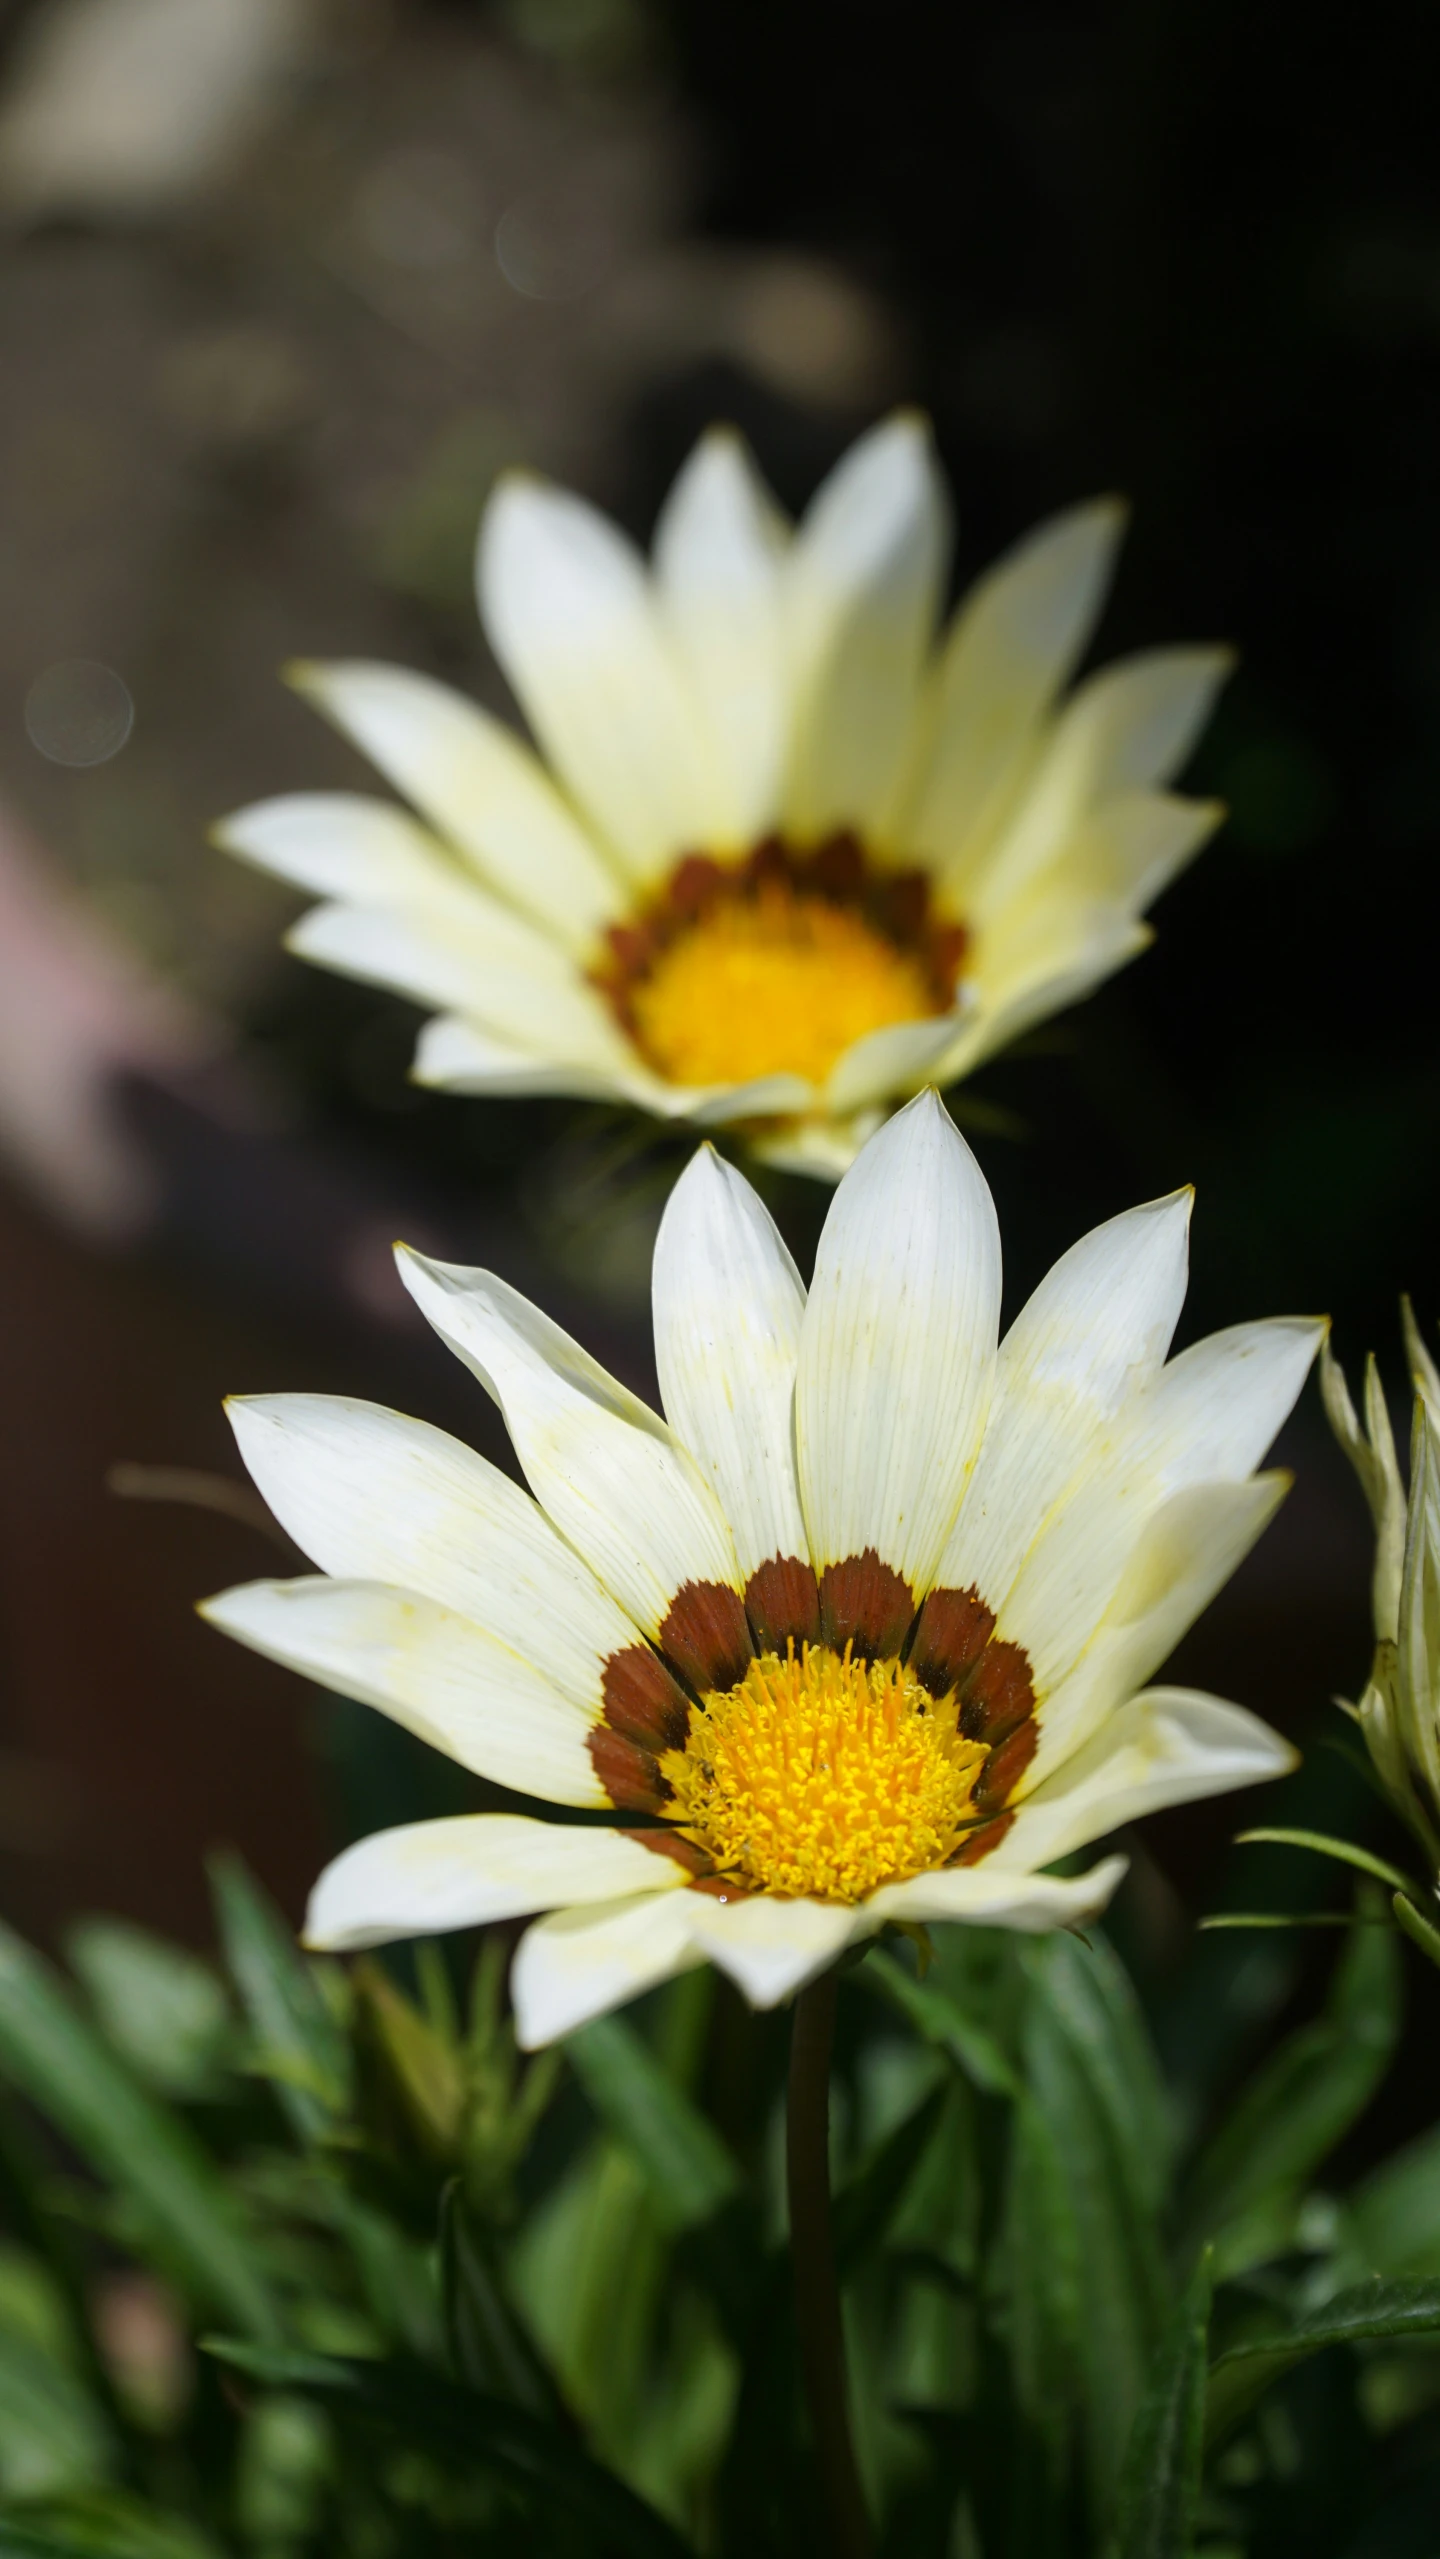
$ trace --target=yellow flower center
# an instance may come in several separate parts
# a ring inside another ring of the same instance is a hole
[[[952,1007],[967,937],[963,924],[940,910],[927,872],[877,863],[852,833],[842,831],[805,850],[772,836],[735,860],[688,853],[629,918],[610,925],[590,975],[647,1061],[668,1080],[685,1085],[742,1082],[775,1073],[795,1073],[820,1086],[852,1043],[877,1029],[941,1015]]]
[[[852,1904],[879,1888],[943,1865],[958,1846],[988,1750],[960,1736],[952,1703],[937,1703],[898,1661],[871,1663],[821,1646],[790,1647],[785,1658],[762,1653],[729,1692],[711,1692],[691,1714],[686,1742],[660,1762],[674,1793],[673,1820],[735,1884],[750,1891]]]
[[[778,881],[764,883],[752,897],[718,903],[678,934],[631,997],[635,1033],[643,1051],[662,1074],[680,1084],[709,1085],[788,1071],[821,1085],[851,1042],[888,1024],[925,1018],[940,1010],[920,957],[895,945],[861,913]]]

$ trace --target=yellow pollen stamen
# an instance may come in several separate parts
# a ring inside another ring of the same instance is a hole
[[[953,1702],[937,1702],[897,1661],[871,1663],[808,1644],[798,1653],[760,1655],[730,1692],[711,1692],[691,1714],[686,1742],[660,1762],[674,1793],[672,1817],[727,1877],[747,1890],[854,1904],[876,1889],[943,1865],[958,1846],[987,1750],[959,1735]]]
[[[738,1081],[788,1071],[822,1084],[843,1052],[862,1035],[894,1023],[929,1018],[941,1008],[922,957],[901,948],[857,910],[781,881],[765,881],[752,894],[715,901],[669,943],[630,994],[631,1017],[639,1044],[659,1071],[682,1085]]]

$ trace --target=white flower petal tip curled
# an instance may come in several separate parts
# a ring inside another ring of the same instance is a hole
[[[1152,1682],[1176,1643],[1266,1526],[1287,1479],[1256,1471],[1300,1390],[1324,1327],[1290,1318],[1235,1327],[1168,1357],[1185,1289],[1188,1191],[1115,1216],[1063,1255],[999,1342],[1000,1247],[994,1207],[974,1158],[933,1091],[882,1124],[837,1187],[808,1293],[766,1209],[735,1167],[702,1147],[671,1195],[656,1244],[653,1306],[664,1419],[496,1276],[400,1253],[405,1282],[431,1323],[502,1408],[529,1491],[441,1431],[357,1400],[304,1394],[240,1398],[229,1409],[243,1456],[270,1507],[317,1571],[233,1590],[204,1605],[211,1623],[265,1655],[388,1714],[487,1779],[589,1821],[490,1814],[404,1827],[349,1848],[319,1880],[308,1920],[310,1942],[336,1950],[525,1916],[512,1985],[521,2041],[538,2046],[690,1965],[713,1962],[759,2007],[776,2005],[892,1920],[1045,1929],[1087,1925],[1115,1891],[1124,1858],[1058,1877],[1053,1863],[1164,1807],[1274,1778],[1294,1763],[1290,1746],[1241,1706]],[[1434,1571],[1409,1558],[1393,1606],[1422,1642]],[[1423,1500],[1440,1510],[1427,1457]]]
[[[505,473],[487,503],[475,554],[480,615],[535,744],[434,679],[383,664],[295,662],[288,683],[368,757],[409,808],[351,793],[291,795],[222,820],[215,842],[327,902],[292,931],[288,946],[311,963],[396,989],[427,1010],[416,1069],[423,1084],[470,1095],[577,1095],[703,1126],[735,1121],[763,1160],[833,1183],[878,1119],[926,1082],[950,1085],[1044,1018],[1077,1002],[1147,947],[1146,912],[1223,814],[1172,789],[1232,662],[1224,648],[1157,648],[1073,683],[1104,602],[1126,516],[1114,497],[1081,503],[1036,529],[980,578],[940,630],[952,511],[926,420],[902,411],[855,443],[792,528],[735,433],[703,435],[664,502],[649,560],[593,507],[527,472]]]

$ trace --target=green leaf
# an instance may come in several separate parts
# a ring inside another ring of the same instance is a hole
[[[1236,1845],[1269,1844],[1299,1847],[1330,1858],[1368,1875],[1396,1890],[1412,1893],[1417,1889],[1413,1881],[1388,1862],[1352,1842],[1303,1828],[1261,1827],[1237,1835]]]
[[[345,2038],[323,1995],[312,1967],[300,1953],[282,1917],[235,1857],[221,1854],[210,1861],[209,1871],[223,1949],[255,2039],[254,2064],[275,2086],[278,2101],[298,2136],[311,2143],[320,2141],[348,2107],[350,2088],[349,2054]]]
[[[0,2519],[0,2559],[217,2559],[216,2546],[187,2520],[120,2493],[104,2491],[8,2509]]]
[[[1285,2329],[1234,2345],[1210,2369],[1205,2432],[1209,2444],[1220,2442],[1248,2414],[1271,2384],[1305,2360],[1329,2346],[1432,2333],[1440,2329],[1440,2283],[1373,2281],[1344,2292]]]
[[[883,2240],[936,2131],[952,2082],[935,2087],[877,2146],[834,2200],[832,2229],[837,2272],[844,2281]]]
[[[668,2523],[566,2435],[514,2405],[458,2387],[423,2367],[341,2360],[209,2338],[204,2349],[228,2366],[265,2384],[312,2396],[334,2409],[338,2421],[393,2434],[409,2448],[421,2448],[452,2469],[471,2475],[479,2468],[542,2505],[568,2515],[595,2538],[590,2546],[612,2546],[639,2559],[681,2559],[688,2547]]]
[[[555,2417],[559,2412],[558,2394],[513,2310],[488,2236],[466,2208],[460,2179],[452,2179],[442,2194],[440,2226],[440,2268],[447,2340],[456,2376],[469,2387],[508,2399],[540,2416]]]
[[[874,1947],[856,1977],[904,2015],[926,2040],[941,2050],[974,2086],[986,2094],[1013,2097],[1021,2083],[998,2042],[967,2016],[948,1994],[933,1984],[917,1982],[893,1956]]]
[[[186,2100],[219,2094],[235,2058],[235,2024],[223,1984],[214,1969],[192,1953],[127,1922],[94,1917],[79,1922],[66,1934],[65,1949],[69,1963],[86,1991],[102,2031],[139,2077],[162,2094]]]
[[[1291,2035],[1259,2070],[1230,2112],[1198,2164],[1186,2202],[1187,2227],[1198,2237],[1217,2233],[1275,2193],[1298,2190],[1328,2156],[1370,2102],[1393,2057],[1401,2024],[1400,1951],[1390,1930],[1364,1926],[1353,1931],[1337,1965],[1324,2015]]]
[[[1116,2117],[1111,2073],[1098,2071],[1087,2038],[1077,2032],[1070,2001],[1071,1979],[1043,1946],[1028,1955],[1033,1994],[1024,2024],[1026,2078],[1035,2104],[1057,2133],[1077,2238],[1084,2331],[1083,2377],[1086,2397],[1086,2439],[1092,2507],[1098,2517],[1109,2511],[1159,2329],[1165,2290],[1158,2234],[1143,2188],[1138,2190],[1126,2142]]]
[[[275,2337],[280,2327],[275,2306],[255,2263],[254,2241],[239,2205],[185,2125],[149,2096],[77,2011],[50,1967],[0,1922],[0,2072],[36,2106],[131,2208],[172,2277],[188,2295],[257,2337]]]
[[[366,1957],[355,1969],[353,1981],[361,2018],[371,2037],[393,2094],[398,2099],[408,2137],[426,2159],[448,2165],[458,2157],[466,2099],[465,2078],[457,2046],[442,2035],[424,2012],[403,1994],[378,1963]]]
[[[1440,1931],[1426,1919],[1406,1893],[1397,1892],[1392,1901],[1392,1911],[1398,1926],[1426,1956],[1433,1963],[1440,1967]]]
[[[1205,2434],[1207,2346],[1212,2278],[1207,2254],[1196,2269],[1161,2348],[1154,2377],[1137,2411],[1118,2498],[1116,2544],[1119,2559],[1189,2559],[1201,2478]]]
[[[35,2338],[0,2333],[0,2493],[9,2498],[40,2497],[105,2481],[113,2471],[115,2448],[111,2434],[92,2398],[66,2364],[44,2350]]]
[[[671,2078],[639,2034],[624,2019],[613,2015],[595,2020],[567,2039],[565,2050],[593,2108],[644,2169],[657,2216],[665,2229],[674,2232],[702,2224],[739,2190],[739,2170],[720,2136]]]
[[[236,2523],[243,2541],[279,2559],[297,2544],[313,2540],[322,2528],[324,2501],[336,2466],[332,2420],[308,2399],[269,2393],[256,2397],[243,2419],[236,2463],[234,2501]]]
[[[1052,2495],[1059,2494],[1073,2435],[1082,2325],[1080,2250],[1071,2186],[1063,2164],[1057,2130],[1026,2091],[1016,2104],[1008,2158],[1003,2227],[1002,2270],[1008,2306],[1006,2333],[1015,2400],[1045,2458]]]
[[[1123,2173],[1150,2213],[1157,2212],[1167,2189],[1174,2137],[1166,2093],[1145,2020],[1124,1969],[1103,1936],[1087,1942],[1057,1931],[1037,1959],[1047,1997],[1084,2066],[1089,2083],[1111,2129],[1123,2163]]]
[[[1353,2244],[1368,2269],[1380,2276],[1440,2276],[1440,2131],[1440,2127],[1423,2135],[1376,2168],[1348,2199]]]

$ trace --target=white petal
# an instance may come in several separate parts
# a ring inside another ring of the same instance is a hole
[[[1283,1776],[1297,1764],[1297,1754],[1261,1720],[1240,1707],[1197,1692],[1163,1687],[1135,1697],[1110,1716],[1085,1749],[1016,1807],[1014,1823],[991,1855],[970,1872],[983,1874],[1047,1864],[1156,1810]]]
[[[934,1073],[942,1086],[966,1074],[1037,1023],[1067,1010],[1150,946],[1153,931],[1115,903],[1064,898],[1047,900],[1001,918],[967,960],[963,986],[971,1001],[964,1028]]]
[[[635,1079],[620,1070],[586,1066],[553,1057],[541,1045],[533,1048],[500,1039],[477,1023],[453,1014],[436,1016],[422,1026],[412,1071],[415,1081],[430,1088],[513,1097],[562,1094],[603,1101],[628,1101],[651,1111],[657,1106],[647,1087],[637,1090]],[[537,1041],[544,1038],[537,1025]]]
[[[1191,1485],[1242,1481],[1260,1461],[1294,1402],[1323,1334],[1323,1325],[1302,1320],[1277,1319],[1217,1334],[1194,1346],[1131,1397],[1045,1523],[999,1613],[999,1633],[1026,1646],[1042,1694],[1062,1678],[1109,1608],[1143,1531],[1164,1503]]]
[[[1209,719],[1216,697],[1235,665],[1234,652],[1223,646],[1157,648],[1105,667],[1079,689],[1064,716],[1058,747],[1085,779],[1086,797],[1095,802],[1112,794],[1149,788],[1170,778],[1182,765]]]
[[[877,1892],[866,1907],[876,1920],[905,1919],[920,1923],[955,1922],[1008,1927],[1031,1934],[1082,1926],[1104,1910],[1127,1870],[1128,1860],[1120,1855],[1106,1859],[1083,1875],[1064,1879],[1040,1874],[999,1870],[998,1850],[976,1867],[943,1869]]]
[[[711,1484],[729,1525],[741,1572],[746,1578],[771,1557],[805,1557],[808,1551],[796,1482],[793,1451],[793,1398],[805,1292],[795,1265],[768,1212],[744,1178],[707,1147],[694,1157],[672,1192],[658,1232],[654,1260],[653,1299],[656,1361],[665,1415]]]
[[[973,587],[957,615],[937,673],[932,711],[935,743],[905,831],[917,851],[941,857],[960,855],[968,837],[1013,784],[1045,713],[1072,673],[1104,599],[1125,519],[1125,509],[1112,499],[1074,508],[1035,529]]]
[[[1221,649],[1175,649],[1152,652],[1104,669],[1076,692],[1056,723],[1015,810],[965,886],[966,907],[982,924],[1050,867],[1083,821],[1109,798],[1154,787],[1179,769],[1209,715],[1215,696],[1233,662],[1229,652]]]
[[[825,1971],[854,1939],[870,1934],[875,1924],[865,1906],[852,1907],[759,1895],[729,1904],[698,1892],[691,1896],[690,1932],[692,1942],[735,1982],[749,2003],[760,2010],[773,2007]]]
[[[684,1891],[660,1896],[654,1892],[590,1909],[559,1910],[536,1922],[521,1939],[512,1968],[510,1988],[521,2049],[534,2050],[569,2033],[592,2018],[621,2005],[660,1982],[705,1960],[691,1940],[691,1912],[701,1897]]]
[[[654,1075],[628,1046],[612,1065],[590,1067],[554,1056],[544,1048],[545,1026],[538,1009],[529,1044],[502,1040],[476,1022],[449,1014],[422,1026],[413,1073],[421,1084],[467,1092],[580,1094],[588,1098],[621,1101],[659,1117],[712,1127],[761,1115],[802,1110],[814,1104],[814,1089],[802,1078],[784,1075],[755,1079],[748,1084],[701,1088],[670,1085]]]
[[[586,953],[623,901],[606,863],[521,740],[473,703],[432,679],[407,670],[362,662],[304,665],[290,671],[295,686],[344,733],[444,836],[475,862],[483,877],[572,950]]]
[[[1106,799],[1065,844],[1058,858],[1065,878],[1080,895],[1118,903],[1134,913],[1144,912],[1215,831],[1225,815],[1223,803],[1191,800],[1158,791],[1132,791]]]
[[[503,480],[484,513],[477,565],[481,612],[489,638],[543,749],[631,878],[644,883],[687,850],[716,849],[741,842],[738,804],[724,783],[718,754],[656,605],[641,557],[619,531],[583,501],[530,479],[513,476]]]
[[[303,1939],[312,1948],[341,1952],[491,1923],[557,1907],[580,1906],[682,1886],[685,1878],[673,1861],[608,1828],[567,1826],[505,1813],[421,1820],[356,1841],[325,1868],[309,1900]]]
[[[506,1787],[556,1802],[592,1806],[609,1804],[585,1747],[590,1720],[522,1659],[470,1621],[414,1594],[386,1585],[319,1578],[238,1586],[201,1604],[202,1616],[248,1646],[342,1695],[376,1708],[461,1764]]]
[[[736,1585],[738,1577],[729,1530],[696,1465],[657,1416],[613,1379],[558,1327],[492,1274],[433,1262],[403,1249],[397,1257],[402,1279],[433,1326],[481,1380],[501,1408],[530,1487],[552,1520],[646,1633],[655,1637],[679,1590],[690,1582]]]
[[[756,1131],[749,1140],[749,1152],[760,1163],[834,1185],[849,1171],[864,1144],[873,1135],[883,1116],[879,1109],[873,1107],[845,1120],[813,1117],[778,1123],[773,1129]]]
[[[1289,1488],[1291,1478],[1282,1471],[1242,1481],[1193,1485],[1165,1500],[1143,1525],[1110,1597],[1102,1563],[1084,1593],[1072,1592],[1072,1613],[1067,1624],[1056,1614],[1035,1640],[1033,1657],[1041,1682],[1059,1681],[1041,1700],[1038,1750],[1019,1787],[1024,1795],[1081,1749],[1117,1706],[1152,1677],[1265,1531]],[[1007,1631],[1013,1631],[1016,1613],[1001,1611]]]
[[[985,1424],[993,1379],[1001,1279],[1000,1242],[992,1200],[973,1156],[933,1093],[925,1093],[874,1136],[839,1188],[822,1232],[802,1335],[796,1394],[797,1453],[802,1498],[816,1570],[872,1548],[918,1592],[928,1588]]]
[[[784,650],[780,568],[788,534],[742,440],[723,427],[703,436],[673,485],[657,526],[654,549],[655,573],[665,618],[729,774],[740,837],[760,839],[774,826],[788,729],[788,670]]]
[[[913,1092],[918,1085],[930,1080],[968,1021],[968,1003],[944,1015],[919,1021],[892,1023],[861,1036],[840,1056],[828,1080],[824,1099],[827,1111],[844,1118],[876,1101]]]
[[[1238,1480],[1259,1465],[1293,1406],[1328,1329],[1326,1319],[1276,1317],[1228,1328],[1202,1339],[1166,1365],[1147,1400],[1136,1407],[1133,1461],[1151,1463],[1168,1491],[1185,1484],[1221,1478]]]
[[[915,711],[923,662],[932,636],[948,556],[949,510],[926,425],[914,415],[899,415],[854,445],[815,497],[798,533],[788,572],[789,629],[797,700],[795,733],[785,795],[786,826],[803,841],[842,827],[873,829],[890,804]]]
[[[1188,1189],[1115,1217],[1072,1246],[1039,1285],[1000,1345],[995,1392],[982,1449],[936,1577],[948,1589],[976,1588],[992,1608],[1000,1606],[1056,1498],[1067,1488],[1131,1390],[1159,1371],[1183,1304],[1188,1266],[1188,1231],[1193,1194]]]
[[[412,817],[392,803],[354,793],[299,793],[252,804],[231,814],[212,829],[212,838],[221,848],[263,870],[323,896],[358,904],[372,903],[464,911],[475,890],[474,874]]]
[[[523,1656],[575,1705],[600,1714],[602,1666],[611,1654],[638,1642],[637,1630],[552,1527],[532,1498],[471,1449],[438,1429],[371,1404],[330,1396],[294,1394],[231,1399],[226,1407],[244,1460],[265,1501],[311,1561],[336,1578],[393,1583],[460,1613]]]
[[[286,947],[297,956],[361,980],[395,990],[420,1003],[458,1009],[504,1039],[601,1074],[624,1074],[633,1060],[632,1051],[597,993],[585,984],[564,953],[477,891],[474,916],[428,914],[424,911],[333,905],[312,908],[286,935]]]

